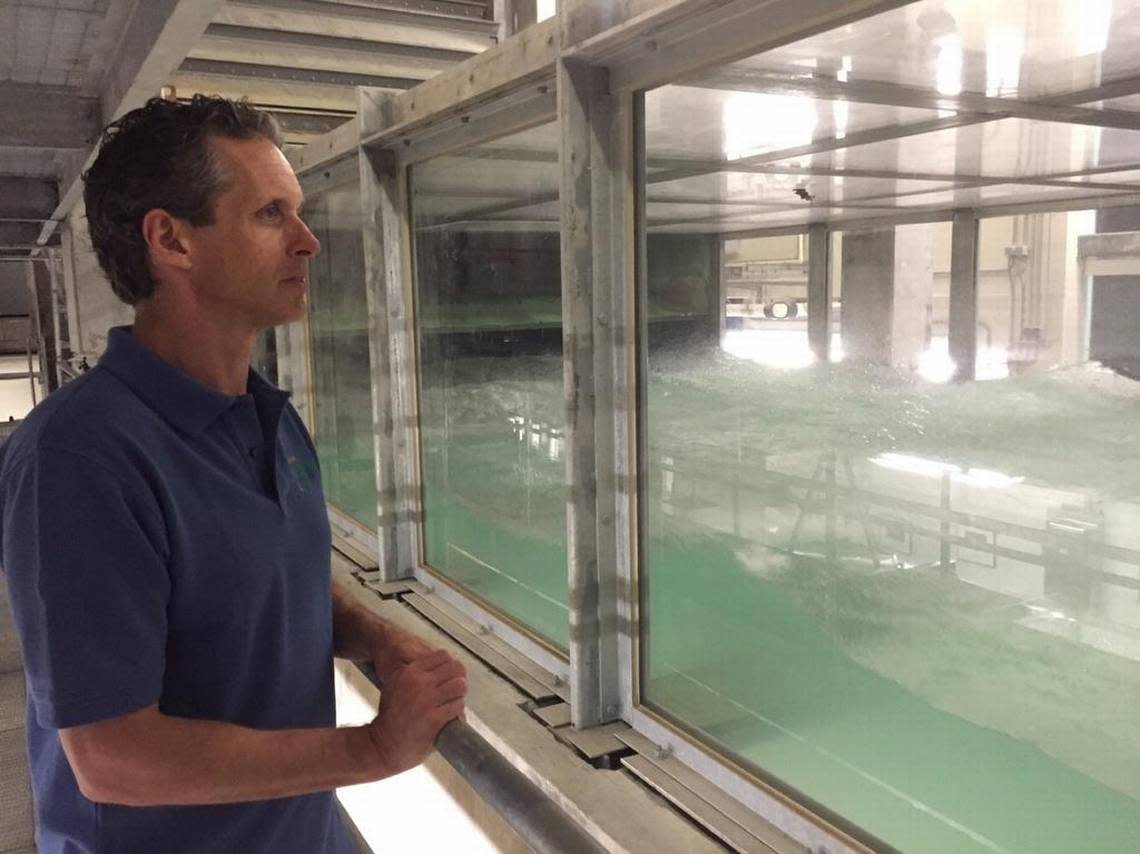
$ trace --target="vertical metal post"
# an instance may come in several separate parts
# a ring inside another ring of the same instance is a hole
[[[618,525],[622,501],[628,507],[628,486],[619,484],[618,471],[628,454],[625,324],[627,306],[622,285],[627,267],[621,241],[614,240],[615,231],[622,235],[627,194],[619,166],[623,137],[609,92],[607,70],[560,61],[557,68],[559,113],[561,121],[562,298],[564,381],[567,422],[567,520],[572,724],[580,729],[618,718],[621,711],[621,665],[619,660],[618,561],[628,559],[627,524]]]
[[[826,364],[830,359],[830,339],[831,287],[830,264],[831,232],[825,223],[809,225],[808,234],[808,317],[807,321],[809,346],[817,361]]]
[[[37,341],[37,352],[39,365],[37,373],[45,396],[57,388],[54,327],[51,319],[52,303],[48,258],[40,256],[30,259],[28,267],[28,284],[32,309],[33,340]],[[36,396],[33,390],[33,401]]]
[[[1082,259],[1080,273],[1080,307],[1077,360],[1079,365],[1089,361],[1091,357],[1091,327],[1092,311],[1095,280],[1087,271],[1087,261]]]
[[[65,309],[66,297],[63,291],[61,272],[62,265],[59,250],[49,249],[47,253],[47,269],[49,281],[55,363],[54,383],[57,388],[65,381],[61,365],[70,359],[70,331],[64,324],[62,316]]]
[[[626,288],[629,304],[627,319],[628,336],[627,351],[631,367],[629,402],[634,411],[629,421],[634,431],[630,445],[627,479],[631,494],[629,527],[631,543],[627,575],[624,579],[628,591],[629,615],[627,634],[623,639],[621,660],[628,674],[628,689],[622,695],[630,713],[640,700],[640,677],[644,663],[650,660],[651,635],[642,633],[640,609],[649,599],[649,577],[646,558],[648,535],[649,420],[648,389],[649,360],[647,204],[647,163],[645,93],[639,91],[631,96],[626,171],[633,185],[629,193],[631,210],[626,212],[624,219],[627,223],[626,252],[630,254],[628,275],[633,283]]]
[[[715,288],[713,292],[715,296],[714,309],[715,313],[710,319],[711,329],[715,332],[718,345],[723,345],[726,326],[727,284],[725,273],[725,239],[719,235],[713,235],[710,239],[712,243],[712,251],[715,280]]]
[[[378,503],[378,561],[381,580],[388,581],[410,577],[420,562],[419,525],[422,516],[419,478],[414,331],[412,324],[412,293],[408,191],[406,171],[388,151],[362,148],[360,160],[362,227],[369,329]],[[375,93],[363,93],[360,99],[362,128],[377,125],[386,100]]]
[[[68,339],[72,355],[78,358],[84,355],[76,286],[74,237],[70,217],[60,224],[61,238],[61,253],[63,277],[63,283],[68,321]]]
[[[949,324],[949,355],[955,366],[954,380],[959,381],[973,381],[976,377],[977,341],[977,302],[979,221],[975,211],[963,210],[954,212],[952,225]]]

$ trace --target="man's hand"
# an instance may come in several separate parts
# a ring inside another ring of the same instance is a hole
[[[399,668],[412,663],[417,660],[428,656],[438,651],[411,633],[405,632],[390,624],[385,625],[384,639],[375,646],[370,656],[377,675],[385,686]]]
[[[367,728],[381,772],[385,776],[393,775],[417,766],[432,752],[436,738],[445,724],[463,714],[467,683],[464,667],[444,650],[436,650],[414,658],[409,663],[396,667],[388,676],[382,676],[383,687],[377,716]]]

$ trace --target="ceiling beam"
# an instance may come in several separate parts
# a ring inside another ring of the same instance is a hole
[[[25,146],[0,146],[0,175],[31,178],[43,178],[60,180],[61,176],[71,174],[67,169],[67,165],[78,159],[81,164],[87,153],[87,148],[69,149],[59,149]]]
[[[222,4],[222,0],[149,0],[137,5],[120,42],[120,56],[110,67],[101,93],[102,113],[105,122],[110,122],[130,110],[142,105],[149,98],[157,94],[199,39]]]
[[[7,82],[0,89],[0,146],[17,146],[35,148],[87,148],[94,142],[99,130],[99,103],[97,99],[77,95],[74,91],[45,86],[29,85]]]
[[[24,246],[36,244],[41,227],[38,223],[18,222],[0,222],[0,246]]]
[[[190,53],[193,58],[220,61],[337,71],[347,73],[425,80],[469,58],[475,54],[312,34],[282,32],[244,27],[211,24]]]
[[[1086,104],[1115,99],[1140,94],[1140,76],[1133,76],[1104,83],[1095,87],[1073,92],[1037,99],[1037,103],[1065,105]]]
[[[0,220],[22,219],[42,222],[49,219],[58,202],[58,195],[56,185],[49,180],[0,176]]]
[[[110,64],[100,93],[101,119],[104,124],[141,105],[157,93],[179,66],[221,6],[223,0],[147,0],[136,5],[120,40],[117,55]],[[81,172],[94,161],[95,148],[91,148],[82,162],[70,164],[70,174],[61,183],[60,203],[39,235],[39,242],[46,244],[60,223],[78,202],[82,192]]]
[[[729,162],[732,166],[744,168],[886,141],[890,141],[983,123],[1004,117],[999,115],[978,116],[967,113],[907,124],[874,128],[849,134],[842,138],[834,137],[823,138],[804,145],[771,151]],[[691,168],[661,171],[648,176],[647,183],[660,183],[708,174],[715,171],[705,168]]]
[[[377,8],[388,9],[397,8],[414,13],[436,15],[450,19],[461,19],[469,21],[480,21],[486,18],[489,3],[485,0],[320,0],[329,5],[345,5],[373,9]]]
[[[180,98],[199,93],[234,98],[247,97],[252,104],[269,108],[297,108],[322,110],[355,111],[357,106],[355,87],[364,86],[392,91],[402,91],[417,85],[420,81],[413,79],[354,74],[281,66],[270,66],[196,59],[187,59],[170,80]]]
[[[110,63],[114,60],[120,44],[120,36],[126,26],[133,11],[139,0],[108,0],[107,8],[98,27],[98,32],[83,79],[82,94],[96,97],[100,94]]]
[[[288,141],[306,141],[330,132],[353,118],[352,114],[340,114],[340,115],[283,111],[271,111],[276,120],[282,136]]]
[[[1132,130],[1140,130],[1140,112],[1110,109],[1101,110],[1072,105],[1087,102],[1086,92],[1068,96],[1063,100],[1024,100],[995,97],[965,92],[951,96],[935,91],[885,82],[866,80],[841,81],[833,77],[786,73],[735,66],[727,67],[679,82],[680,85],[721,90],[753,92],[781,96],[806,97],[823,101],[840,101],[963,113],[998,114],[1005,117]]]
[[[373,8],[330,3],[317,0],[230,0],[222,8],[213,23],[219,24],[300,33],[322,33],[326,35],[368,41],[394,43],[474,54],[485,50],[494,43],[498,25],[494,21],[468,18],[458,18],[413,12],[391,8]]]
[[[275,83],[283,81],[310,84],[343,86],[349,88],[360,86],[404,90],[419,84],[419,80],[407,77],[391,77],[372,74],[351,73],[328,70],[299,68],[291,65],[283,66],[262,65],[242,62],[228,62],[188,58],[180,66],[179,73],[194,75],[214,75],[238,78],[269,79]]]
[[[457,115],[471,111],[478,104],[485,103],[503,91],[520,87],[537,79],[552,77],[558,53],[559,18],[555,17],[533,25],[503,42],[498,49],[481,54],[451,68],[412,90],[398,95],[384,108],[383,127],[367,137],[362,144],[369,146],[382,146],[394,139],[426,125],[446,121]]]

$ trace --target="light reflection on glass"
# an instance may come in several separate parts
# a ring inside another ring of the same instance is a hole
[[[1012,96],[1017,94],[1019,86],[1022,59],[1024,50],[1022,33],[1004,28],[995,28],[988,33],[986,52],[986,93],[988,97]]]
[[[802,328],[781,329],[750,329],[728,330],[724,333],[721,346],[724,351],[738,358],[745,359],[767,367],[785,370],[803,369],[816,363],[816,358],[810,349]],[[844,358],[841,338],[838,333],[833,333],[829,361],[833,363],[841,362]]]
[[[1076,51],[1078,56],[1082,56],[1103,53],[1107,45],[1113,10],[1113,0],[1088,0],[1073,7],[1073,23],[1076,39]]]
[[[964,471],[960,466],[914,455],[891,452],[880,454],[872,458],[870,462],[881,467],[923,476],[939,478],[947,475],[952,482],[984,488],[1005,489],[1022,482],[1024,478],[1011,476],[992,470],[970,467]]]
[[[938,47],[938,55],[936,67],[936,88],[939,93],[948,96],[958,96],[962,90],[962,45],[961,36],[957,33],[951,33],[938,38],[935,43]]]
[[[789,148],[807,144],[813,140],[818,121],[815,101],[809,98],[748,92],[731,92],[725,98],[723,111],[724,157],[729,160],[741,159],[763,150]]]

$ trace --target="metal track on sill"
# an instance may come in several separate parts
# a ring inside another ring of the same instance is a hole
[[[500,639],[485,633],[475,621],[428,591],[423,584],[413,579],[390,582],[371,581],[359,567],[353,567],[355,576],[370,589],[387,598],[396,598],[407,604],[531,698],[530,714],[548,728],[556,740],[570,747],[591,764],[605,763],[612,768],[623,768],[683,812],[731,850],[748,854],[811,854],[810,850],[791,838],[676,759],[661,752],[660,747],[622,721],[577,731],[571,725],[568,689],[550,673],[524,657]],[[334,559],[348,560],[334,552]]]
[[[576,729],[570,726],[556,728],[552,730],[556,739],[572,747],[588,761],[596,766],[618,768],[622,757],[630,753],[628,745],[619,738],[619,734],[632,731],[628,724],[619,721],[584,729]]]
[[[562,702],[550,705],[536,707],[532,712],[533,716],[537,718],[548,727],[552,729],[569,726],[571,722],[571,715],[569,703]]]
[[[769,823],[746,806],[724,792],[674,757],[662,754],[657,745],[642,735],[631,730],[617,737],[637,753],[623,759],[622,764],[633,774],[659,793],[732,849],[741,852],[761,852],[765,854],[810,854],[810,850]]]
[[[409,593],[427,594],[428,590],[423,584],[414,579],[403,579],[387,582],[369,579],[362,574],[362,578],[368,588],[376,592],[384,599],[395,599]]]
[[[407,604],[499,673],[535,702],[546,703],[569,699],[569,690],[556,677],[515,650],[503,641],[486,632],[471,618],[433,594],[421,583],[414,579],[406,579],[390,582],[378,581],[347,556],[334,550],[333,560],[346,568],[366,587],[386,599],[394,599]]]
[[[399,599],[409,605],[536,702],[542,703],[560,700],[560,688],[553,675],[529,661],[524,665],[512,649],[509,653],[501,648],[506,645],[501,641],[487,634],[482,634],[477,623],[431,594],[409,593]]]
[[[375,557],[369,554],[353,542],[337,533],[334,528],[332,539],[332,543],[334,550],[350,560],[356,566],[357,570],[369,573],[376,573],[379,569],[379,564]]]

